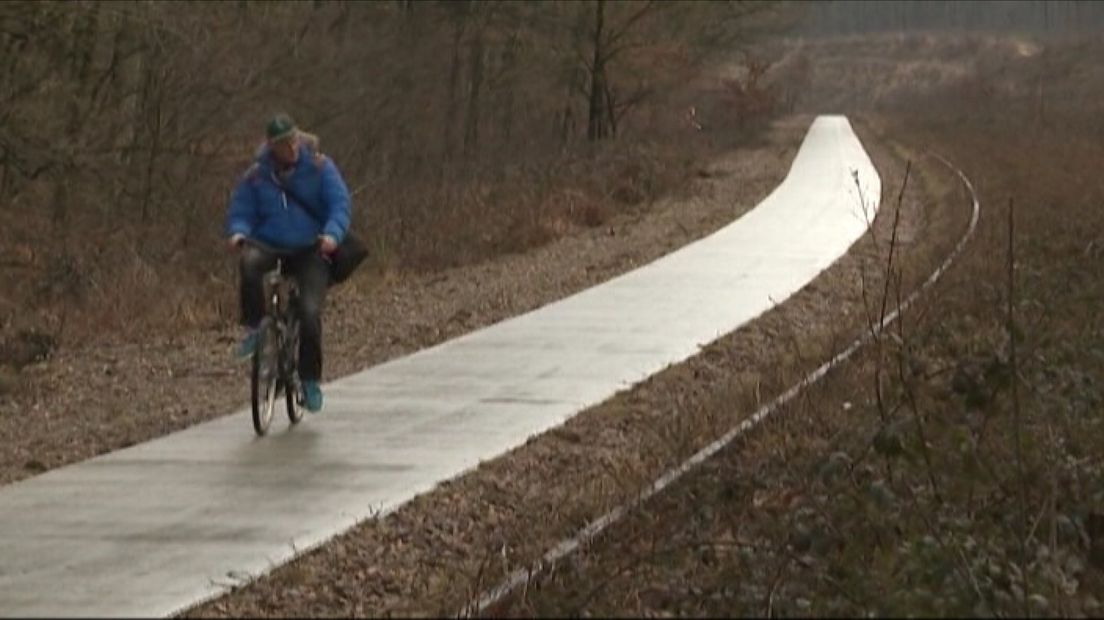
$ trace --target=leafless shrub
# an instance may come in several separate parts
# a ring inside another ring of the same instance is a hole
[[[51,292],[34,297],[16,293],[25,320],[43,325],[64,339],[122,327],[117,308],[126,307],[129,328],[179,320],[198,325],[225,319],[224,301],[212,283],[233,280],[231,260],[217,250],[228,190],[255,150],[259,126],[273,111],[286,110],[322,139],[322,149],[338,161],[356,198],[355,224],[371,238],[377,269],[429,269],[472,261],[546,242],[576,225],[599,226],[620,208],[634,208],[681,182],[675,161],[700,156],[704,142],[689,142],[681,118],[696,76],[736,41],[768,26],[779,13],[777,3],[485,2],[261,3],[8,2],[0,8],[0,215],[13,224],[0,231],[0,248],[30,247],[34,253],[17,274],[0,261],[0,281],[19,291],[25,281],[46,281]],[[566,217],[550,206],[571,195]],[[78,279],[57,276],[61,260]]]

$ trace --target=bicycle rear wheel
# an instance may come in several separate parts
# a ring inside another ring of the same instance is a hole
[[[276,325],[271,317],[264,317],[258,328],[258,339],[252,362],[251,389],[252,416],[255,432],[260,436],[265,435],[273,417],[280,375],[279,360],[279,336]]]

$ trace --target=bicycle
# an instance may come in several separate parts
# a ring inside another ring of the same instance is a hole
[[[254,429],[258,436],[265,436],[273,418],[276,400],[282,393],[291,425],[297,424],[303,417],[304,396],[298,372],[299,328],[298,314],[296,310],[298,301],[298,286],[294,279],[283,275],[284,258],[278,256],[276,266],[264,276],[265,303],[265,314],[257,328],[257,344],[252,358],[251,389],[252,414]]]

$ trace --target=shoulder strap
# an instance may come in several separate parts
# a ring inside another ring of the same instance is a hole
[[[325,225],[325,222],[320,220],[310,207],[307,202],[303,200],[288,187],[280,182],[274,171],[268,178],[277,188],[284,192],[286,196],[295,202],[316,221],[320,225]]]

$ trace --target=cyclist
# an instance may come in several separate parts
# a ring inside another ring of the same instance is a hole
[[[313,413],[321,410],[323,399],[319,383],[322,374],[321,313],[330,277],[329,258],[347,233],[350,220],[350,196],[344,180],[332,160],[316,152],[317,138],[300,131],[288,114],[278,114],[266,124],[266,141],[258,151],[255,161],[238,183],[231,196],[225,226],[231,248],[240,251],[240,288],[241,318],[246,334],[238,350],[239,357],[247,358],[255,352],[258,338],[257,328],[264,314],[263,275],[275,267],[277,257],[283,257],[286,271],[298,281],[300,326],[299,371],[306,408]]]

